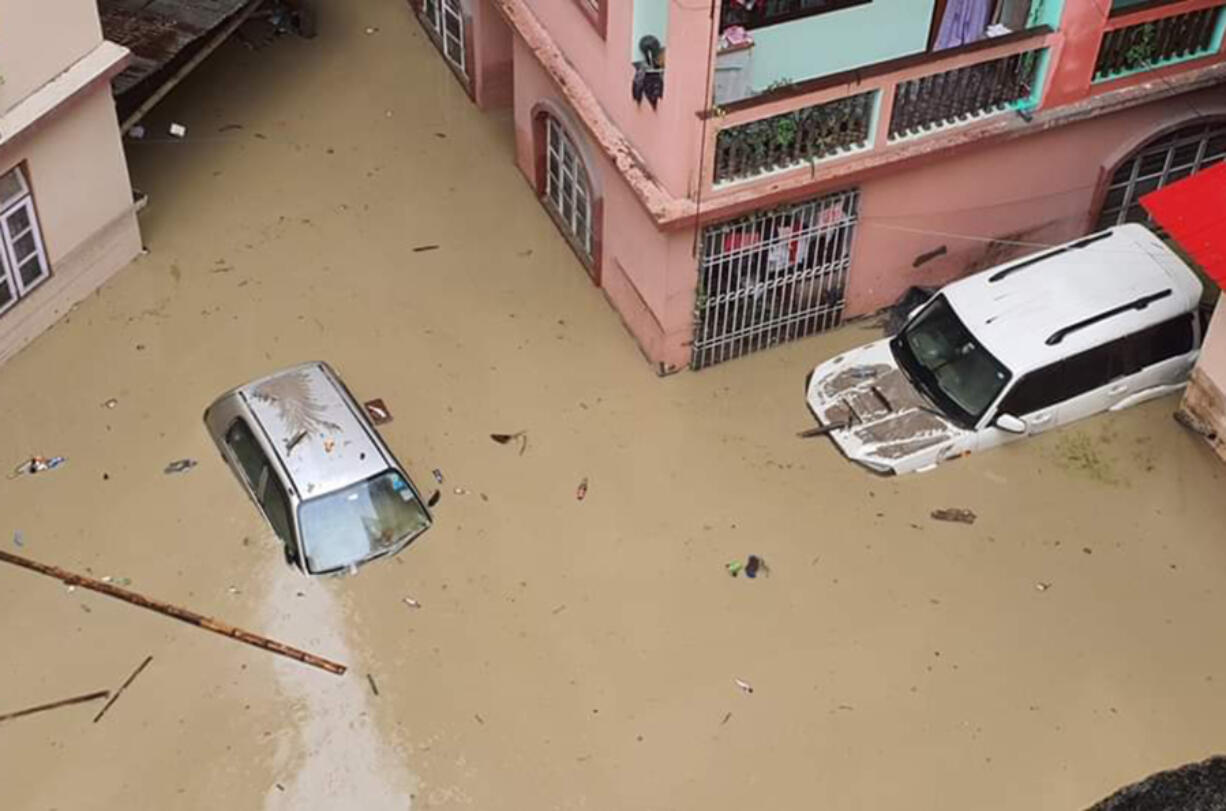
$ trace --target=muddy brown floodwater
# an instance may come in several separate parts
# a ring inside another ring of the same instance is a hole
[[[149,133],[182,121],[186,139],[154,138],[129,148],[134,182],[152,196],[142,221],[149,252],[0,370],[0,459],[6,466],[34,453],[69,457],[63,468],[0,483],[0,543],[21,530],[23,555],[103,577],[349,664],[342,679],[11,566],[0,572],[0,713],[119,685],[147,655],[152,661],[97,725],[89,703],[0,723],[0,804],[6,809],[434,809],[1083,808],[1129,781],[1219,751],[1226,705],[1226,652],[1218,631],[1226,606],[1226,470],[1172,420],[1169,398],[898,480],[877,479],[841,460],[828,441],[795,439],[810,424],[801,385],[812,364],[878,334],[860,325],[700,372],[656,379],[513,168],[510,119],[474,110],[401,2],[328,2],[317,41],[281,40],[256,53],[230,43],[157,109]],[[309,581],[286,568],[273,538],[211,446],[200,413],[218,392],[259,374],[312,357],[332,361],[361,400],[381,396],[395,417],[382,431],[424,489],[438,467],[446,477],[435,527],[404,553],[348,577]],[[730,578],[724,565],[755,553],[769,562],[770,576]],[[972,526],[932,521],[932,509],[972,508]],[[528,450],[490,442],[489,433],[528,431]],[[176,476],[161,471],[183,456],[201,464]]]

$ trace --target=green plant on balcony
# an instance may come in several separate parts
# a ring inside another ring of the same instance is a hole
[[[774,138],[776,143],[781,147],[786,149],[795,141],[799,130],[799,125],[797,120],[798,116],[794,114],[777,117],[774,127]]]
[[[1156,53],[1156,24],[1151,22],[1139,27],[1128,49],[1123,54],[1122,70],[1130,70],[1150,66]]]

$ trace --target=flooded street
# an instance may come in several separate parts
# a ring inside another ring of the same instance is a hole
[[[153,660],[97,724],[98,702],[0,723],[0,805],[7,809],[217,808],[256,809],[582,809],[907,808],[1080,809],[1142,776],[1219,752],[1226,705],[1226,648],[1217,639],[1226,604],[1226,468],[1173,420],[1171,397],[899,479],[877,478],[846,462],[826,439],[796,439],[811,424],[802,383],[815,363],[881,334],[865,323],[698,372],[658,379],[514,167],[510,114],[481,114],[453,79],[403,1],[326,2],[316,41],[285,37],[256,52],[232,40],[152,113],[147,140],[128,147],[133,184],[151,196],[141,221],[148,252],[0,369],[0,460],[7,470],[32,454],[67,456],[63,468],[0,482],[0,541],[6,550],[92,576],[131,580],[129,587],[349,665],[341,678],[12,566],[0,567],[0,713],[120,685],[147,655]],[[444,474],[435,526],[401,554],[341,577],[308,580],[287,567],[276,539],[217,455],[200,415],[220,392],[281,367],[316,358],[333,364],[359,400],[383,398],[395,419],[380,432],[427,494]],[[730,577],[724,565],[755,553],[770,563],[769,577]],[[935,508],[973,509],[973,525],[932,521]],[[488,437],[524,430],[527,450]],[[175,476],[162,470],[181,457],[201,464]],[[187,126],[185,140],[164,136],[171,121]]]

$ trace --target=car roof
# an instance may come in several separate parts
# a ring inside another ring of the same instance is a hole
[[[285,369],[240,387],[236,391],[261,426],[299,495],[304,500],[343,488],[384,471],[391,464],[374,438],[372,425],[355,409],[338,376],[323,362],[311,362]]]
[[[1139,224],[1126,224],[978,273],[948,285],[941,291],[974,336],[1016,375],[1097,346],[1196,309],[1203,286],[1193,271],[1153,233]]]

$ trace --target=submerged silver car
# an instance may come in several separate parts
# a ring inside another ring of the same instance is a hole
[[[234,389],[220,396],[204,413],[204,423],[222,455],[285,546],[287,560],[311,576],[342,571],[397,552],[430,527],[433,520],[419,492],[335,372],[324,362],[312,362],[286,369]]]

